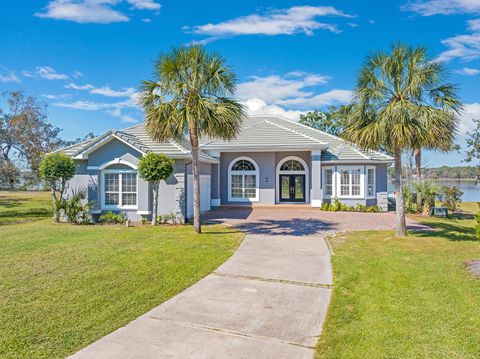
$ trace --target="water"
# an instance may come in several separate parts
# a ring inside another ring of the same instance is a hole
[[[453,186],[457,187],[464,192],[462,199],[463,202],[480,202],[480,184],[475,185],[475,181],[455,180],[434,180],[433,182],[440,186]],[[389,180],[388,187],[388,192],[393,192],[394,190],[393,185]]]

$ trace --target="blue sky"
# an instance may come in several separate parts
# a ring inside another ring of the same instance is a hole
[[[109,129],[127,127],[142,120],[142,113],[136,106],[135,97],[141,81],[151,77],[153,62],[159,54],[177,46],[198,42],[222,54],[238,76],[238,96],[246,105],[250,113],[275,113],[296,119],[301,112],[347,102],[355,85],[357,73],[366,56],[373,50],[386,50],[396,41],[427,46],[431,55],[445,61],[451,70],[450,80],[458,85],[466,108],[461,117],[459,144],[464,145],[463,133],[471,127],[471,119],[480,115],[480,94],[478,87],[480,76],[480,0],[314,1],[202,1],[134,0],[25,0],[3,2],[0,14],[0,90],[21,89],[46,101],[49,106],[49,121],[63,129],[63,136],[69,139],[80,137],[89,132],[99,134]],[[454,153],[449,154],[427,153],[424,164],[431,166],[461,164],[462,155]]]

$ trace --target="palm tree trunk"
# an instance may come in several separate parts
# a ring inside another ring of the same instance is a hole
[[[152,219],[152,223],[151,221],[152,226],[156,226],[157,225],[158,207],[158,183],[154,183],[152,184],[153,190],[153,204]]]
[[[193,210],[194,214],[193,218],[194,224],[194,233],[201,233],[200,214],[200,197],[199,174],[198,168],[199,152],[198,130],[195,122],[191,121],[192,122],[189,126],[190,139],[192,150],[192,163],[193,185]]]
[[[415,158],[416,174],[417,180],[420,181],[422,180],[421,165],[421,160],[422,156],[421,149],[420,147],[416,148],[415,147],[414,154]]]
[[[402,172],[402,168],[401,157],[402,152],[400,147],[396,142],[395,144],[394,152],[395,158],[395,180],[396,202],[396,233],[397,237],[402,237],[406,236],[406,228],[405,215],[403,195]]]
[[[417,181],[422,181],[421,164],[421,149],[419,146],[417,149],[416,147],[414,151],[415,161],[416,173]],[[423,204],[422,195],[420,192],[417,192],[416,201],[417,208],[417,212],[422,211]]]

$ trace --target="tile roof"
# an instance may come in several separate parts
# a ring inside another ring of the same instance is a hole
[[[201,139],[201,146],[200,157],[209,160],[216,160],[216,157],[207,152],[212,151],[217,153],[223,150],[237,150],[242,151],[276,148],[282,149],[289,148],[322,149],[321,161],[373,161],[392,162],[393,158],[377,151],[365,151],[352,144],[332,135],[275,115],[267,116],[249,116],[244,119],[240,134],[234,140],[228,141],[219,139],[205,138]],[[119,131],[111,130],[100,136],[65,148],[60,150],[70,156],[77,155],[87,150],[105,138],[113,135],[128,143],[141,152],[163,153],[169,156],[177,158],[188,158],[191,154],[191,147],[188,140],[159,142],[154,140],[149,136],[143,123]]]

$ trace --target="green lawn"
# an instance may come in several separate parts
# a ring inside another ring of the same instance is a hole
[[[393,232],[375,231],[356,233],[340,236],[331,241],[336,255],[332,258],[334,273],[334,290],[323,334],[317,346],[316,358],[480,358],[480,281],[472,276],[465,267],[464,262],[470,259],[480,258],[480,241],[475,239],[473,227],[474,221],[471,214],[465,213],[450,219],[417,218],[421,221],[436,228],[437,232],[411,234],[405,239],[396,239]],[[466,203],[463,208],[472,212],[478,211],[476,204]]]
[[[153,228],[146,226],[127,228],[123,226],[78,226],[63,224],[52,225],[49,215],[50,200],[47,193],[16,193],[0,192],[0,358],[60,358],[72,353],[118,328],[186,288],[215,269],[230,256],[240,243],[243,235],[232,229],[216,225],[203,226],[204,235],[193,235],[191,226],[164,226]]]

